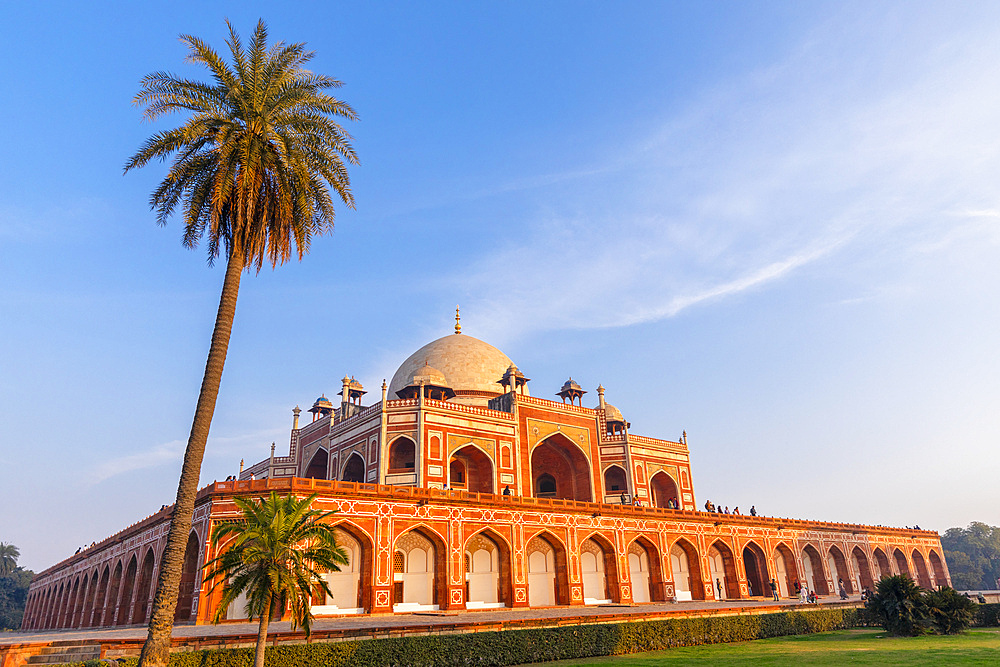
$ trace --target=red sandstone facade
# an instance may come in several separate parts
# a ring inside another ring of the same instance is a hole
[[[300,427],[297,407],[288,456],[272,456],[242,471],[240,480],[215,483],[201,490],[189,539],[176,621],[210,623],[221,593],[200,576],[202,565],[226,547],[208,540],[214,523],[235,516],[234,495],[263,495],[273,490],[300,495],[316,493],[319,508],[339,510],[332,518],[352,562],[341,572],[327,575],[334,597],[313,600],[316,615],[405,612],[423,609],[465,609],[752,597],[769,594],[768,582],[775,577],[783,596],[793,594],[796,581],[823,595],[835,594],[839,579],[850,594],[869,587],[883,574],[907,573],[926,588],[950,583],[939,537],[935,532],[699,512],[696,507],[686,436],[670,441],[634,435],[619,411],[605,401],[602,387],[596,408],[582,407],[583,390],[570,379],[558,394],[562,402],[528,396],[527,380],[500,350],[457,332],[421,348],[402,365],[376,405],[362,406],[363,387],[345,377],[338,408],[323,396],[312,406],[313,422]],[[171,512],[170,507],[37,575],[30,590],[22,628],[31,630],[143,624],[147,620]],[[241,604],[226,610],[229,619],[242,618]]]

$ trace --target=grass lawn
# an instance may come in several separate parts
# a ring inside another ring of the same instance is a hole
[[[836,665],[1000,665],[1000,628],[979,628],[959,636],[931,636],[912,638],[889,638],[880,630],[864,629],[848,630],[737,643],[678,648],[662,651],[630,655],[544,663],[538,665],[584,665],[618,667],[629,665],[662,666],[675,665]]]

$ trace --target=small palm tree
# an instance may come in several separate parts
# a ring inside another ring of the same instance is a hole
[[[907,575],[883,576],[876,585],[876,591],[866,603],[866,607],[877,617],[885,630],[894,636],[914,636],[924,633],[927,616],[926,606],[922,597],[923,589],[919,586]]]
[[[937,590],[929,591],[923,596],[931,626],[940,634],[958,634],[964,632],[973,622],[978,605],[971,600],[950,587],[945,586]]]
[[[210,265],[222,254],[227,264],[212,340],[184,458],[162,565],[140,663],[144,667],[166,667],[169,656],[170,641],[185,549],[190,530],[201,465],[218,394],[234,319],[242,271],[262,268],[265,261],[274,267],[297,255],[300,261],[313,236],[332,231],[335,213],[332,192],[351,208],[355,205],[345,163],[358,164],[348,133],[333,118],[357,119],[352,107],[324,92],[342,86],[340,81],[304,69],[313,54],[301,44],[267,44],[267,26],[259,21],[248,49],[229,24],[230,64],[203,41],[187,34],[181,38],[189,47],[188,61],[208,67],[213,83],[194,81],[161,71],[144,77],[134,103],[145,108],[144,117],[150,121],[172,113],[188,114],[182,126],[153,134],[126,164],[125,172],[174,155],[169,173],[149,198],[159,224],[165,224],[178,206],[184,211],[183,243],[193,249],[206,237]]]
[[[206,579],[219,579],[212,589],[223,586],[221,599],[213,621],[220,622],[231,604],[241,595],[246,594],[246,612],[249,619],[260,618],[255,656],[255,667],[263,667],[268,624],[273,614],[288,603],[292,630],[302,626],[308,638],[311,631],[311,598],[314,592],[332,593],[322,575],[324,571],[337,571],[348,562],[346,551],[337,545],[334,528],[322,521],[336,511],[322,512],[309,507],[317,494],[299,500],[290,495],[283,497],[272,491],[268,498],[256,499],[233,498],[243,515],[239,520],[217,524],[212,532],[212,541],[225,547],[223,553],[206,564]]]
[[[19,549],[14,545],[0,542],[0,576],[8,576],[16,570],[17,566],[17,561],[20,555]]]

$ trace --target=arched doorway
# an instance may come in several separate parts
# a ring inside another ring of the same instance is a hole
[[[73,585],[72,594],[65,624],[65,627],[70,628],[76,627],[77,620],[79,616],[80,608],[82,605],[82,599],[86,585],[86,576],[84,576],[81,588],[81,579],[77,577]]]
[[[670,557],[675,597],[676,601],[685,601],[705,599],[705,592],[700,569],[700,558],[696,548],[684,538],[680,538],[671,546]]]
[[[844,555],[837,546],[831,546],[827,557],[829,569],[831,576],[834,580],[835,589],[839,594],[839,587],[842,583],[847,593],[851,594],[855,592],[853,586],[851,578]]]
[[[186,544],[179,587],[178,600],[175,612],[175,622],[186,622],[192,620],[193,603],[195,598],[195,592],[200,584],[199,572],[197,567],[200,554],[200,543],[197,533],[192,531]]]
[[[651,602],[654,597],[650,572],[651,564],[650,551],[637,539],[631,543],[628,551],[629,577],[631,584],[632,602],[637,603],[644,603]]]
[[[929,559],[933,572],[936,586],[940,587],[948,585],[948,581],[946,576],[941,558],[937,555],[935,551],[931,550],[929,553]]]
[[[776,547],[774,556],[776,571],[776,581],[778,588],[780,597],[791,597],[796,591],[795,583],[799,581],[799,576],[796,565],[794,555],[787,545],[780,543]]]
[[[817,549],[811,545],[806,545],[803,550],[803,566],[806,585],[809,591],[813,591],[819,595],[830,595],[823,566],[821,557]]]
[[[876,582],[884,577],[892,576],[892,570],[889,559],[883,551],[879,548],[875,548],[873,551],[873,556],[876,578],[875,577]]]
[[[606,604],[619,601],[620,595],[614,546],[600,535],[596,534],[583,541],[580,545],[580,561],[583,580],[584,604]]]
[[[446,569],[444,561],[445,549],[439,540],[433,538],[423,530],[415,529],[402,534],[396,541],[394,556],[394,580],[396,589],[394,611],[399,612],[430,610],[437,610],[444,595],[442,588]]]
[[[894,550],[893,555],[899,574],[903,574],[912,578],[905,554],[898,548]]]
[[[94,607],[98,584],[99,571],[95,570],[89,578],[89,583],[83,607],[83,614],[79,623],[81,627],[90,627],[92,624],[92,620],[95,612]]]
[[[534,448],[531,455],[531,473],[534,486],[533,492],[536,497],[550,497],[588,502],[592,502],[590,463],[581,449],[569,439],[558,433],[545,439]]]
[[[678,509],[681,507],[679,494],[677,485],[671,477],[661,470],[652,476],[649,483],[652,500],[654,506],[659,508]]]
[[[475,493],[494,493],[493,462],[487,454],[474,445],[467,445],[453,452],[449,461],[449,487],[453,489],[460,489]]]
[[[488,530],[473,535],[465,544],[466,609],[503,608],[510,598],[510,565],[509,550],[504,540]]]
[[[137,569],[137,559],[134,554],[129,561],[122,584],[121,596],[118,608],[118,612],[117,625],[125,625],[129,624],[130,614],[132,610],[133,594]]]
[[[748,593],[752,596],[768,596],[770,592],[769,582],[770,578],[764,553],[760,546],[752,541],[745,544],[742,555],[748,586]]]
[[[718,540],[711,545],[708,552],[712,589],[717,599],[740,599],[739,587],[732,550],[722,540]]]
[[[918,550],[914,549],[911,555],[917,577],[916,582],[922,587],[928,589],[933,588],[923,556]]]
[[[328,455],[326,449],[320,448],[314,454],[305,472],[305,478],[320,479],[327,479],[328,461]]]
[[[322,575],[333,594],[329,596],[319,589],[313,598],[311,610],[314,615],[349,614],[366,613],[362,582],[365,566],[370,558],[370,548],[366,551],[359,539],[345,529],[347,525],[341,525],[334,529],[337,543],[346,552],[348,563],[340,566],[340,570],[336,572],[328,572]]]
[[[155,557],[152,548],[148,548],[140,572],[139,583],[135,600],[135,606],[132,618],[132,624],[140,624],[145,622],[146,618],[146,614],[150,596],[155,562]]]
[[[343,468],[341,480],[347,482],[365,483],[365,463],[361,455],[356,452],[351,454]]]
[[[620,503],[622,494],[628,494],[628,488],[625,470],[621,467],[617,465],[609,465],[604,472],[604,483],[605,493],[604,502],[609,503]]]
[[[534,607],[568,604],[568,586],[565,551],[560,542],[550,535],[543,534],[533,537],[525,548],[528,566],[528,605]]]
[[[855,582],[859,591],[868,590],[874,591],[874,582],[871,575],[868,558],[864,552],[860,547],[855,546],[851,553],[851,562],[857,575]]]

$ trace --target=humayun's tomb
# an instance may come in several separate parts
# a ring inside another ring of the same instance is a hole
[[[841,579],[849,594],[871,587],[884,574],[907,573],[926,588],[950,583],[939,535],[928,531],[698,511],[686,435],[674,441],[632,434],[622,412],[606,401],[603,387],[597,387],[596,407],[583,406],[584,389],[569,379],[552,400],[529,395],[528,379],[500,349],[457,331],[423,346],[403,362],[375,404],[364,405],[365,388],[351,377],[343,380],[338,404],[321,395],[300,425],[300,410],[295,407],[288,455],[270,457],[242,470],[238,478],[210,484],[199,492],[184,563],[176,622],[210,623],[222,593],[200,577],[202,565],[225,547],[208,540],[214,523],[237,515],[233,496],[262,496],[273,490],[305,496],[316,492],[318,508],[340,510],[331,517],[351,561],[341,572],[326,575],[334,596],[313,601],[316,616],[443,610],[750,598],[769,594],[768,581],[776,579],[782,597],[793,595],[798,581],[821,595],[835,594]],[[40,573],[30,587],[23,630],[136,625],[148,619],[172,507],[168,507]],[[226,612],[229,619],[243,618],[243,605],[237,602]]]

